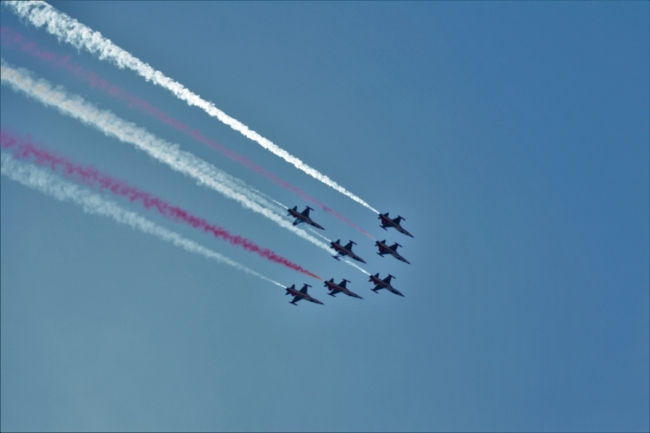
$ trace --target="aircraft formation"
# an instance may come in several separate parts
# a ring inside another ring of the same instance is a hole
[[[340,261],[343,256],[365,264],[365,260],[352,251],[355,242],[351,240],[343,246],[339,239],[329,244],[336,253],[333,258]],[[364,299],[346,286],[350,281],[343,278],[340,283],[336,283],[333,277],[329,280],[324,281],[324,285],[329,291],[328,295],[334,297],[340,293],[359,299]],[[369,282],[374,284],[373,292],[378,293],[382,288],[394,294],[403,297],[402,293],[393,287],[391,281],[396,278],[389,273],[384,279],[380,278],[380,273],[370,275]],[[286,288],[286,295],[294,295],[290,303],[296,306],[298,301],[304,300],[321,305],[325,304],[308,294],[308,284],[304,284],[301,290],[296,290],[295,284]],[[324,231],[322,226],[312,220],[309,214],[313,209],[307,206],[303,212],[299,212],[296,206],[288,210],[289,215],[295,218],[293,225],[298,225],[304,223]],[[389,246],[385,240],[374,242],[378,249],[377,254],[382,257],[389,255],[402,262],[410,264],[396,249],[402,246],[396,242]],[[411,234],[401,226],[401,221],[406,220],[399,216],[391,220],[388,213],[378,215],[381,222],[381,227],[385,230],[392,228],[405,235],[414,238]]]
[[[308,293],[309,284],[288,287],[249,268],[117,205],[100,195],[93,195],[92,188],[122,200],[128,198],[130,203],[165,218],[201,231],[209,236],[236,245],[269,261],[323,282],[328,294],[333,297],[340,294],[359,299],[364,299],[349,288],[350,280],[330,278],[326,280],[271,250],[147,191],[86,164],[62,157],[34,143],[30,135],[24,139],[3,128],[0,132],[0,147],[3,152],[2,174],[22,184],[61,200],[65,199],[91,213],[108,216],[119,223],[130,225],[185,250],[236,268],[285,289],[294,306],[301,300],[323,304]],[[21,67],[14,67],[2,58],[2,83],[18,93],[98,130],[106,136],[144,151],[160,163],[235,202],[323,249],[334,251],[333,258],[354,266],[370,277],[374,292],[384,289],[398,296],[405,296],[390,284],[395,277],[389,274],[383,280],[378,273],[372,275],[354,263],[369,264],[353,250],[357,242],[332,241],[315,230],[326,229],[312,218],[313,209],[307,205],[301,212],[297,206],[287,207],[251,187],[244,181],[224,172],[205,160],[155,135],[144,128],[105,109],[101,109],[86,99],[48,81]],[[300,170],[373,212],[378,217],[382,230],[392,228],[406,236],[414,238],[402,225],[403,217],[390,218],[389,213],[382,213],[342,186],[242,123],[228,115],[184,86],[118,46],[100,34],[44,2],[7,1],[2,3],[26,23],[42,28],[59,39],[88,50],[102,60],[126,67],[152,83],[168,90],[178,98],[228,126]],[[13,49],[76,77],[79,82],[171,127],[291,192],[296,194],[372,239],[382,258],[389,255],[406,264],[411,264],[397,249],[402,246],[396,242],[379,241],[343,216],[283,179],[222,145],[199,130],[169,116],[165,111],[113,84],[73,60],[70,55],[58,54],[29,40],[14,30],[3,27],[0,33],[4,49]],[[309,231],[326,240],[329,244],[322,242],[297,226],[301,224],[309,226]],[[292,224],[282,215],[284,208],[293,219]],[[91,190],[80,190],[76,183]]]

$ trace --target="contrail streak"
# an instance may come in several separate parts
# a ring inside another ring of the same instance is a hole
[[[313,234],[328,242],[331,242],[331,240],[317,231],[317,230],[310,227],[307,227],[307,231],[308,230]]]
[[[45,25],[46,30],[51,34],[79,49],[83,48],[96,55],[102,60],[108,60],[120,68],[130,69],[149,81],[168,90],[191,106],[197,106],[209,114],[283,159],[309,175],[329,186],[376,213],[380,213],[376,209],[325,175],[316,170],[237,120],[229,116],[214,105],[163,74],[119,47],[106,38],[66,14],[60,12],[45,2],[8,1],[3,3],[19,16],[25,19],[37,28]]]
[[[346,259],[345,262],[351,266],[352,266],[360,271],[366,275],[370,275],[371,274],[359,266],[352,262]]]
[[[128,198],[131,202],[138,201],[147,209],[153,209],[161,215],[175,221],[184,223],[244,249],[257,254],[269,260],[317,279],[322,280],[320,277],[270,250],[259,246],[252,242],[240,236],[229,233],[226,229],[210,223],[203,219],[193,215],[186,211],[125,182],[114,178],[92,167],[76,164],[65,158],[51,154],[46,150],[38,148],[29,141],[25,142],[5,131],[0,131],[0,146],[4,149],[10,151],[16,159],[28,159],[41,166],[46,166],[54,171],[60,170],[66,177],[75,179],[90,186],[109,191],[118,196]]]
[[[264,194],[249,187],[244,182],[221,171],[215,167],[187,152],[179,150],[177,145],[173,145],[152,135],[147,131],[117,117],[109,111],[100,110],[77,96],[69,96],[60,85],[54,90],[47,80],[33,78],[33,74],[22,68],[14,68],[2,59],[0,69],[0,78],[3,84],[9,84],[13,89],[24,93],[47,106],[53,106],[63,113],[79,120],[98,129],[108,136],[112,136],[120,140],[134,145],[158,160],[167,164],[173,169],[196,179],[199,184],[207,186],[240,203],[244,207],[259,213],[329,253],[331,248],[273,211],[274,205],[262,197]],[[356,264],[346,261],[350,265],[360,269]]]
[[[276,184],[308,201],[374,240],[374,237],[343,216],[309,195],[305,192],[254,163],[244,156],[238,154],[222,145],[215,140],[204,135],[200,130],[192,128],[187,124],[176,119],[147,102],[110,83],[96,73],[88,71],[79,65],[71,62],[71,56],[61,56],[41,48],[34,42],[29,40],[19,33],[5,27],[0,27],[0,39],[4,48],[18,48],[23,52],[39,59],[55,69],[60,69],[65,71],[94,89],[99,89],[109,96],[126,103],[129,108],[135,109],[158,120],[187,135],[196,141],[259,174]]]
[[[261,193],[251,188],[243,181],[227,174],[190,153],[180,150],[178,146],[161,139],[134,124],[121,119],[109,111],[99,109],[78,96],[67,94],[61,86],[55,88],[46,80],[34,78],[33,74],[22,68],[15,68],[2,59],[0,69],[0,78],[2,83],[35,99],[45,105],[56,108],[61,113],[72,117],[98,129],[106,135],[133,145],[174,169],[194,179],[200,184],[208,187],[239,203],[244,207],[262,215],[323,249],[329,251],[327,245],[295,226],[272,210],[274,205],[262,197]]]
[[[255,276],[278,286],[285,287],[280,283],[258,273],[220,254],[202,246],[180,235],[154,223],[135,213],[127,210],[97,194],[84,189],[70,182],[64,180],[40,168],[20,162],[12,158],[9,154],[2,152],[1,159],[1,173],[9,178],[22,184],[61,201],[73,203],[83,208],[84,212],[108,217],[119,223],[152,235],[187,251],[235,268],[248,274]]]

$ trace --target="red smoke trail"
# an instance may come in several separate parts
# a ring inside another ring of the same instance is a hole
[[[273,252],[237,235],[233,235],[223,228],[209,223],[203,219],[192,215],[179,207],[170,204],[159,198],[101,172],[90,166],[85,166],[74,163],[65,158],[51,154],[46,150],[35,147],[29,138],[25,141],[4,130],[0,130],[0,144],[2,148],[11,152],[15,158],[32,160],[38,165],[47,167],[56,172],[60,171],[67,177],[81,182],[92,187],[98,187],[102,190],[109,190],[114,194],[128,198],[131,202],[140,201],[146,209],[154,209],[160,214],[178,222],[182,222],[211,234],[216,238],[222,239],[272,261],[283,265],[322,281],[320,277],[282,257]]]
[[[2,26],[0,33],[2,45],[8,49],[17,46],[24,52],[38,58],[55,68],[61,68],[75,76],[76,78],[89,84],[92,89],[96,88],[103,91],[112,97],[126,102],[130,108],[134,108],[163,122],[201,143],[250,169],[317,206],[374,240],[374,237],[347,219],[303,191],[262,168],[246,158],[218,143],[214,139],[204,136],[199,129],[192,129],[186,124],[175,119],[143,100],[137,98],[119,87],[112,85],[95,73],[86,71],[82,67],[71,62],[71,55],[62,57],[50,52],[37,48],[35,43],[27,40],[22,35]]]

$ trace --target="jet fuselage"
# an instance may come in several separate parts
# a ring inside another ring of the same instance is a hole
[[[371,290],[376,293],[383,288],[384,288],[393,293],[400,296],[404,297],[404,295],[392,286],[390,283],[391,278],[395,278],[390,274],[383,280],[378,277],[379,273],[375,275],[370,275],[369,282],[375,283],[375,287]]]
[[[367,262],[354,253],[352,251],[352,246],[350,246],[354,243],[350,240],[349,247],[345,247],[340,244],[338,239],[336,242],[331,242],[330,247],[337,251],[338,255],[343,256],[348,256],[353,259],[363,263]],[[339,260],[338,256],[332,256],[336,259]]]
[[[297,218],[292,225],[297,225],[301,223],[305,223],[322,230],[324,230],[324,228],[312,220],[308,215],[310,210],[313,210],[308,207],[301,213],[297,211],[297,207],[286,209],[292,217]]]
[[[399,254],[396,250],[399,245],[397,243],[390,247],[386,245],[385,241],[376,241],[375,243],[379,250],[378,255],[382,256],[382,258],[385,254],[389,254],[397,259],[408,264],[411,264],[406,259]]]
[[[285,295],[293,295],[294,299],[290,303],[294,305],[299,301],[303,299],[316,304],[324,305],[322,302],[312,297],[307,293],[307,289],[308,285],[305,284],[302,290],[296,290],[294,285],[287,287]]]
[[[385,230],[390,227],[394,228],[400,232],[410,237],[414,237],[409,232],[402,227],[399,223],[394,220],[389,218],[387,213],[385,214],[379,214],[379,218],[381,219],[381,227]],[[398,216],[399,219],[404,219]]]
[[[353,292],[348,289],[344,285],[347,280],[343,280],[342,282],[338,284],[334,283],[332,278],[332,280],[323,282],[324,284],[330,291],[329,295],[334,297],[338,293],[340,292],[352,297],[362,299],[362,297]]]

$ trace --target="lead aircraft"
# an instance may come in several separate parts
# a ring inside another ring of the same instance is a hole
[[[338,293],[343,293],[349,296],[357,298],[362,299],[362,297],[351,291],[347,289],[346,285],[349,280],[344,279],[338,284],[335,283],[333,278],[328,281],[325,281],[324,284],[330,291],[329,295],[334,297]]]
[[[297,206],[295,206],[291,209],[287,209],[290,215],[297,219],[292,223],[294,226],[298,225],[302,223],[306,223],[315,227],[319,229],[324,230],[324,228],[312,220],[309,216],[309,211],[313,209],[308,206],[306,206],[305,210],[301,213],[297,211]]]
[[[383,280],[379,278],[379,273],[370,276],[369,282],[373,282],[376,286],[371,290],[378,294],[378,290],[386,289],[395,294],[404,297],[404,295],[393,287],[390,283],[392,278],[396,278],[390,274]]]
[[[313,303],[324,305],[323,303],[316,299],[310,296],[307,292],[307,287],[311,287],[310,285],[304,284],[303,288],[299,290],[299,291],[295,289],[295,283],[291,287],[287,287],[285,295],[293,295],[294,297],[290,303],[297,306],[296,302],[304,299]]]

